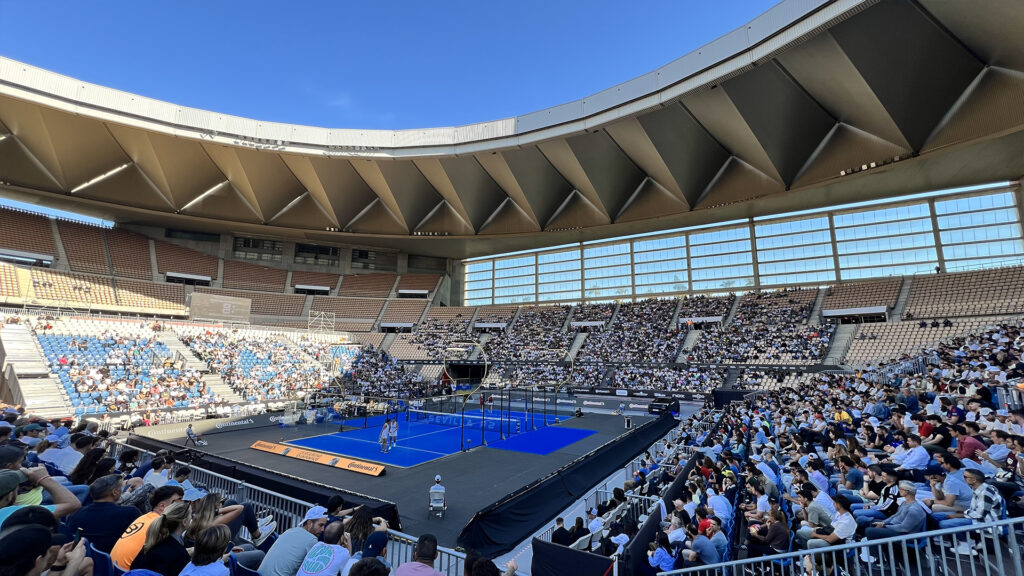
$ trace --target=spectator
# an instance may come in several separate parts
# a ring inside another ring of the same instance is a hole
[[[138,511],[135,507],[118,505],[124,489],[124,481],[119,474],[110,474],[94,481],[90,486],[91,503],[70,516],[67,521],[67,533],[73,535],[78,529],[82,529],[82,534],[96,549],[109,554],[119,538],[138,517]]]
[[[431,534],[423,534],[418,539],[413,554],[413,560],[405,563],[398,567],[393,576],[444,576],[442,573],[434,569],[434,564],[438,555],[437,542],[436,537]]]
[[[551,536],[551,542],[565,546],[570,545],[573,541],[569,531],[564,526],[564,520],[561,516],[556,519],[556,527]]]
[[[262,576],[295,576],[308,552],[318,540],[318,538],[323,531],[327,521],[326,508],[319,506],[315,506],[308,510],[301,524],[282,533],[267,553],[258,570]]]
[[[149,528],[156,519],[160,517],[167,508],[173,504],[182,500],[185,491],[179,486],[163,486],[154,490],[150,497],[149,503],[151,511],[137,518],[125,531],[115,543],[110,553],[112,561],[124,571],[131,568],[133,562],[144,546]]]
[[[224,550],[231,538],[230,531],[225,525],[214,525],[203,530],[196,538],[191,560],[181,572],[179,576],[229,576],[230,572],[229,568],[224,564],[223,557]]]
[[[386,559],[386,550],[388,542],[388,535],[386,531],[375,531],[368,536],[361,550],[353,555],[342,574],[342,576],[351,576],[350,572],[354,571],[355,566],[366,560],[376,559],[390,571],[392,565]]]
[[[674,558],[673,551],[669,542],[667,534],[662,531],[657,532],[655,541],[651,543],[648,554],[650,566],[660,572],[672,571],[674,564]],[[701,536],[713,550],[714,546],[706,537]]]
[[[46,469],[42,467],[30,468],[23,468],[19,470],[0,469],[0,524],[13,513],[25,506],[14,504],[18,496],[18,487],[23,483],[29,483],[33,486],[41,487],[50,497],[54,504],[45,506],[57,519],[61,519],[77,511],[81,506],[80,501],[67,489],[46,473]]]
[[[191,518],[190,505],[184,502],[176,502],[166,507],[160,516],[154,519],[147,527],[145,541],[139,553],[131,563],[131,570],[146,569],[162,574],[180,574],[191,561],[190,555],[183,542],[182,535],[186,529]]]
[[[790,535],[784,513],[780,510],[771,510],[764,524],[753,524],[749,526],[748,547],[748,557],[758,557],[788,552]]]
[[[352,543],[349,534],[345,533],[343,521],[335,521],[326,525],[323,534],[323,541],[315,543],[304,558],[296,576],[338,576],[349,562],[352,555]]]
[[[923,531],[926,513],[915,498],[917,490],[913,482],[907,481],[902,481],[898,483],[899,494],[904,500],[894,515],[882,521],[876,522],[864,532],[867,540],[877,540],[915,532]],[[870,555],[869,549],[865,547],[862,551],[861,559],[869,563],[875,562],[875,558]]]

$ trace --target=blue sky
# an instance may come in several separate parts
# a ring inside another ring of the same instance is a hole
[[[122,1],[0,0],[0,22],[4,22],[0,55],[92,82],[179,104],[259,119],[331,127],[389,129],[458,125],[519,115],[580,98],[654,69],[742,25],[777,3],[773,0],[721,0],[544,2],[533,0],[510,2],[402,2],[386,0],[363,2],[176,1],[172,2]]]

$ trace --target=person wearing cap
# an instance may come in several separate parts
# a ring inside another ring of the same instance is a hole
[[[40,435],[45,429],[44,427],[34,422],[33,422],[21,428],[19,440],[23,443],[30,447],[35,447],[42,439]]]
[[[914,483],[909,481],[900,481],[898,485],[899,495],[904,499],[894,515],[882,521],[875,522],[865,530],[864,535],[869,540],[875,540],[893,537],[923,531],[926,514],[924,509],[916,499],[917,488]],[[866,562],[873,562],[868,548],[863,548],[861,558]]]
[[[327,522],[327,509],[322,506],[314,506],[307,511],[300,525],[290,529],[281,534],[267,553],[258,570],[261,576],[295,576],[309,551],[317,541]]]
[[[180,486],[163,486],[153,491],[149,500],[151,511],[136,518],[120,536],[110,551],[111,560],[122,570],[127,571],[145,544],[148,528],[170,505],[183,499],[184,491]]]
[[[351,559],[352,553],[352,544],[350,535],[345,532],[343,521],[335,521],[326,525],[323,534],[323,541],[315,543],[305,557],[296,576],[338,576]]]
[[[438,555],[437,542],[436,536],[432,534],[422,534],[417,540],[413,553],[413,557],[412,561],[404,563],[394,571],[394,576],[442,576],[444,574],[434,569],[434,564]]]
[[[588,529],[592,534],[598,534],[603,528],[603,522],[599,516],[597,508],[595,507],[587,511]]]
[[[82,534],[96,549],[109,554],[117,540],[138,517],[138,509],[132,506],[124,506],[118,505],[124,486],[124,482],[119,474],[110,474],[94,481],[90,486],[91,503],[70,516],[67,521],[66,533],[74,534],[78,529],[82,529]]]
[[[844,495],[832,496],[833,505],[837,512],[835,519],[833,519],[829,528],[815,528],[803,527],[797,531],[795,546],[808,549],[818,548],[841,544],[854,536],[857,529],[857,523],[850,511],[850,501]]]
[[[49,572],[50,576],[88,576],[93,574],[93,562],[86,554],[87,543],[83,540],[73,548],[66,536],[54,533],[49,527],[34,523],[11,525],[5,523],[0,533],[0,568],[5,574],[22,575],[35,575]]]
[[[381,563],[390,571],[392,565],[386,559],[386,550],[389,537],[387,531],[373,531],[367,538],[362,549],[354,554],[352,556],[342,572],[342,576],[348,576],[355,565],[361,561],[366,560],[375,559]],[[261,571],[261,576],[265,576],[265,573]]]
[[[23,507],[15,504],[18,494],[19,485],[23,483],[41,487],[50,497],[53,504],[44,507],[54,514],[58,519],[63,518],[75,512],[81,507],[81,503],[75,495],[49,475],[44,467],[24,468],[18,470],[0,470],[0,523],[15,511]]]

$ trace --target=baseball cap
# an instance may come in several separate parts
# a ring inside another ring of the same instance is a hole
[[[8,445],[0,447],[0,466],[6,466],[11,464],[23,457],[24,453],[22,449],[15,446]]]
[[[592,508],[588,511],[589,516],[590,515],[596,516],[598,515],[598,511],[596,507]]]
[[[23,431],[40,431],[46,429],[38,424],[33,422],[23,427]]]
[[[50,547],[56,545],[62,545],[67,542],[67,536],[54,534],[48,529],[41,525],[29,524],[19,526],[0,532],[0,565],[11,566],[30,559],[34,559],[45,554]]]
[[[924,475],[941,475],[945,474],[945,470],[940,466],[935,464],[932,464],[927,466],[924,472]]]
[[[994,413],[998,416],[1009,416],[1009,411],[1005,409],[999,409]]]
[[[441,479],[441,475],[435,475],[434,479],[436,483],[437,482],[440,482],[442,478]]]
[[[374,531],[367,538],[363,548],[363,558],[372,558],[378,556],[386,546],[389,540],[387,532]]]
[[[53,434],[46,436],[45,440],[51,443],[59,443],[61,439],[60,437],[54,434]]]
[[[190,502],[204,498],[208,493],[207,491],[203,490],[193,487],[185,491],[182,500]]]
[[[313,520],[323,519],[327,518],[327,514],[328,510],[322,506],[314,506],[308,510],[303,519],[303,522]]]
[[[27,476],[19,470],[0,470],[0,496],[5,495],[17,489],[18,485],[28,480]]]

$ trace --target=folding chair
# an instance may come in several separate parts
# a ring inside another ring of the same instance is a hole
[[[234,553],[229,554],[229,568],[231,576],[261,576],[259,572],[250,569],[238,563],[237,559]]]
[[[444,491],[431,489],[429,492],[428,518],[436,515],[441,518],[445,518],[446,508],[446,494]]]

